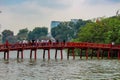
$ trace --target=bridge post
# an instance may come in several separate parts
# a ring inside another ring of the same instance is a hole
[[[108,50],[108,59],[110,59],[110,50]]]
[[[21,58],[23,61],[23,49],[21,52]]]
[[[93,58],[94,50],[92,48],[91,60]]]
[[[21,60],[23,60],[23,50],[18,50],[17,53],[17,59],[19,62],[20,51],[21,53]]]
[[[19,59],[19,49],[17,52],[17,62]]]
[[[36,53],[37,51],[35,48],[34,55],[34,59],[36,62],[37,57]]]
[[[97,57],[99,60],[100,53],[100,49],[98,49],[97,52]]]
[[[101,54],[101,58],[102,60],[104,56],[104,52],[106,51],[102,50]]]
[[[50,60],[50,49],[45,49],[43,51],[43,60],[45,60],[45,51],[47,50],[48,52],[48,60]]]
[[[80,59],[82,59],[82,48],[80,51]]]
[[[34,50],[34,61],[36,61],[37,56],[36,55],[37,49],[31,49],[30,54],[30,59],[32,62],[32,53]]]
[[[7,51],[7,60],[9,60],[9,51]]]
[[[61,52],[61,59],[62,61],[63,57],[62,49],[60,50]]]
[[[4,60],[7,60],[8,62],[9,58],[9,49],[8,51],[4,51]],[[6,56],[6,54],[7,54],[7,55]]]
[[[55,51],[55,59],[57,59],[57,48]]]
[[[69,49],[68,47],[67,58],[69,61]]]
[[[74,49],[73,47],[72,52],[73,59],[75,59]]]
[[[50,60],[50,49],[48,49],[48,60]]]
[[[86,49],[86,61],[88,58],[88,49]]]
[[[118,60],[120,60],[120,49],[118,52]]]
[[[43,60],[45,60],[45,48],[43,51]]]
[[[4,61],[6,58],[6,52],[4,52]]]
[[[4,45],[4,46],[7,50],[4,51],[4,60],[7,60],[8,62],[9,58],[9,43],[7,39],[6,42]],[[7,53],[7,57],[6,55]]]
[[[32,50],[31,48],[30,55],[30,60],[32,60]]]

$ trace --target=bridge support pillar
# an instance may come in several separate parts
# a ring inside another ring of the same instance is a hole
[[[62,48],[61,50],[60,48],[61,59],[62,61],[63,57]],[[55,51],[55,59],[57,59],[57,48]]]
[[[45,60],[45,51],[47,50],[48,52],[48,60],[50,60],[50,49],[45,49],[43,51],[43,60]]]
[[[94,52],[96,50],[92,49],[91,58],[92,60]]]
[[[45,50],[43,50],[43,59],[45,59]]]
[[[34,56],[35,62],[37,58],[37,52],[36,54],[37,50],[35,50]]]
[[[73,60],[75,59],[74,48],[72,48],[72,52]],[[70,49],[68,49],[67,58],[68,59],[69,59]]]
[[[19,62],[19,52],[21,52],[21,60],[23,60],[23,50],[18,50],[17,53],[17,59]]]
[[[9,51],[10,50],[4,52],[4,60],[7,60],[8,62],[9,58]],[[7,55],[6,56],[6,54],[7,54]]]
[[[48,49],[48,60],[50,60],[50,49]]]
[[[110,59],[110,50],[108,50],[108,59]]]
[[[70,50],[68,48],[67,57],[68,61],[69,59],[69,54]]]
[[[37,49],[31,49],[30,54],[30,61],[32,61],[32,53],[34,50],[34,61],[36,61],[37,57],[36,55]]]
[[[106,51],[102,50],[101,54],[101,58],[102,60],[104,56],[104,52]]]
[[[85,54],[86,52],[86,61],[88,58],[88,50],[87,48]]]
[[[73,61],[75,58],[74,49],[73,47],[72,51]]]
[[[120,49],[118,52],[118,60],[120,60]]]
[[[55,51],[55,59],[57,59],[57,48]]]
[[[80,59],[82,59],[82,48],[80,51]]]
[[[60,50],[61,54],[61,59],[62,61],[63,57],[62,49]]]
[[[99,60],[100,54],[100,49],[98,49],[97,52],[97,57]]]

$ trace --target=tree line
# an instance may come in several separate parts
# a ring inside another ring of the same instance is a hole
[[[111,16],[113,17],[103,18],[100,20],[96,20],[96,22],[89,22],[85,25],[80,28],[77,34],[77,37],[72,41],[77,42],[86,42],[101,43],[111,43],[113,42],[117,44],[120,44],[120,16]]]
[[[81,19],[80,18],[77,22],[69,21],[65,22],[61,22],[58,26],[51,29],[51,33],[53,37],[57,40],[61,41],[65,40],[66,41],[70,41],[75,38],[77,38],[77,34],[80,28],[81,27],[87,25],[85,24],[91,21],[89,20],[87,20],[85,21]]]
[[[120,46],[120,16],[114,16],[106,18],[102,18],[99,20],[94,21],[96,22],[92,22],[92,21],[87,23],[87,24],[81,27],[80,28],[77,34],[77,37],[72,40],[74,42],[83,42],[98,43],[102,43],[106,44],[104,43],[110,44],[114,43],[114,45],[118,45],[119,44]],[[75,52],[76,55],[79,55],[80,51],[79,49],[76,49]],[[114,57],[118,55],[114,54],[111,56]],[[89,49],[89,53],[92,55],[93,55],[90,50]],[[107,56],[105,53],[104,56]],[[116,53],[115,51],[114,53]],[[85,56],[85,53],[84,54]]]
[[[2,41],[4,44],[7,39],[10,43],[14,43],[18,41],[29,40],[34,40],[32,39],[36,40],[39,39],[37,40],[45,39],[49,38],[47,36],[48,32],[48,28],[44,27],[36,27],[31,31],[30,32],[27,28],[19,30],[20,31],[16,34],[18,35],[14,35],[14,32],[10,30],[4,30],[2,33]],[[80,19],[76,22],[69,21],[65,22],[61,22],[57,27],[51,29],[51,33],[53,37],[57,40],[61,41],[65,40],[63,41],[70,41],[75,38],[77,37],[77,33],[78,33],[80,27],[86,25],[86,23],[90,22],[90,20],[87,20],[85,21],[81,19]]]
[[[31,31],[30,32],[27,28],[19,30],[19,31],[16,36],[15,34],[14,36],[14,32],[10,30],[4,30],[2,33],[2,43],[5,43],[7,39],[10,43],[14,43],[19,41],[28,40],[33,40],[34,39],[35,40],[39,39],[39,40],[41,39],[45,39],[48,33],[48,28],[44,27],[36,27]]]
[[[105,18],[101,18],[101,19],[96,21],[88,20],[84,20],[80,19],[76,22],[69,21],[65,22],[61,22],[57,27],[51,29],[51,33],[53,37],[57,40],[61,41],[65,40],[64,41],[83,42],[87,42],[102,43],[110,43],[115,42],[113,43],[119,44],[120,42],[120,16],[113,16],[111,17]],[[16,35],[14,35],[14,32],[10,30],[4,30],[2,33],[2,40],[3,44],[7,39],[10,43],[15,43],[16,41],[29,40],[36,39],[34,40],[39,39],[39,40],[43,39],[46,39],[47,37],[48,32],[48,28],[44,27],[36,27],[31,31],[30,32],[27,28],[19,30],[18,34]]]

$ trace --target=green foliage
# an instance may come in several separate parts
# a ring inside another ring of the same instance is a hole
[[[18,34],[17,35],[17,39],[21,41],[23,40],[27,40],[28,36],[28,29],[27,28],[19,30]]]
[[[2,33],[2,39],[3,43],[5,43],[7,39],[10,43],[13,43],[13,39],[14,35],[13,31],[8,30],[4,30]],[[11,39],[11,37],[12,37],[12,38]]]
[[[9,42],[9,43],[13,43],[17,42],[17,40],[16,36],[8,36],[7,39]]]
[[[27,28],[19,30],[18,34],[15,36],[13,32],[9,30],[4,30],[2,33],[2,42],[5,43],[7,39],[10,43],[14,43],[18,41],[29,40],[36,39],[34,40],[38,39],[45,38],[48,33],[48,28],[44,27],[40,28],[42,27],[36,27],[32,30],[34,31],[29,31]]]
[[[35,39],[36,40],[37,39],[41,39],[42,37],[47,35],[48,33],[48,28],[44,27],[40,28],[42,27],[37,27],[32,30],[34,31],[30,31],[28,35],[28,39],[30,40]]]
[[[77,32],[78,32],[80,27],[83,26],[88,22],[90,21],[84,21],[80,19],[81,20],[79,20],[75,23],[71,21],[69,22],[62,22],[56,27],[51,29],[52,36],[56,39],[60,40],[58,41],[64,41],[62,40],[68,41],[73,40],[71,39],[76,38]]]
[[[59,23],[61,24],[57,26],[59,27],[56,27],[51,30],[52,32],[53,37],[58,40],[60,41],[67,40],[69,40],[67,38],[69,37],[70,38],[74,35],[70,34],[74,32],[71,31],[73,30],[68,27],[67,26],[68,23],[66,22],[62,23]]]
[[[78,33],[77,38],[72,41],[76,41],[87,42],[104,43],[112,43],[110,42],[120,43],[120,36],[119,38],[120,34],[120,19],[116,17],[109,17],[111,18],[106,18],[101,20],[101,21],[97,23],[95,22],[91,22],[87,23],[84,27],[81,27]]]

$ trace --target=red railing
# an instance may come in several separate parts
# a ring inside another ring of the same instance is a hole
[[[100,54],[100,50],[104,51],[108,51],[107,56],[108,54],[108,60],[110,57],[110,53],[111,55],[110,51],[112,50],[116,50],[117,51],[118,59],[120,59],[120,45],[104,44],[96,43],[80,42],[65,42],[67,43],[63,42],[41,42],[25,43],[21,43],[9,44],[7,41],[5,44],[1,44],[0,47],[0,52],[4,52],[4,59],[7,60],[9,59],[9,51],[16,50],[17,52],[17,59],[19,59],[20,55],[19,57],[19,53],[21,53],[21,59],[23,59],[23,50],[28,50],[29,48],[30,52],[30,59],[32,59],[32,52],[34,52],[34,58],[36,61],[37,55],[36,57],[37,49],[43,49],[43,59],[45,59],[45,52],[47,49],[48,53],[48,59],[50,59],[50,49],[54,49],[56,50],[55,55],[55,60],[57,57],[57,50],[60,50],[61,54],[61,59],[63,59],[62,49],[68,49],[67,58],[68,60],[69,58],[69,53],[71,49],[72,51],[72,55],[74,60],[75,58],[74,49],[81,49],[80,58],[82,58],[82,50],[85,50],[85,55],[87,60],[89,55],[88,50],[91,49],[92,51],[96,50],[97,57],[99,60]],[[102,51],[101,53],[103,53]]]
[[[58,43],[54,42],[49,43],[51,42],[36,42],[34,43],[22,43],[8,44],[1,44],[0,47],[0,51],[3,51],[7,49],[11,50],[26,49],[37,48],[38,49],[53,48],[53,49],[58,48],[83,48],[98,49],[120,49],[120,45],[116,45],[112,46],[111,44],[101,44],[95,43],[81,42],[65,42],[67,43],[61,42]]]

